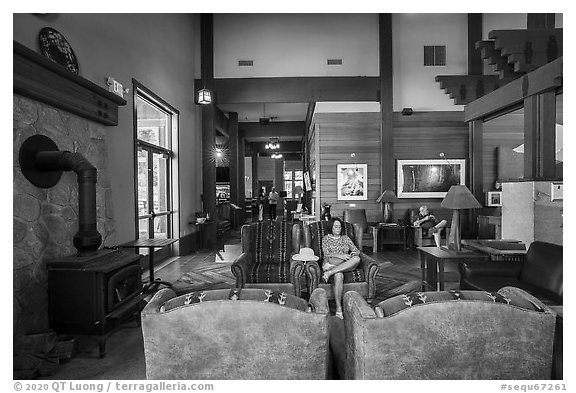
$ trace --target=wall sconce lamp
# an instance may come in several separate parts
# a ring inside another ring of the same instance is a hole
[[[452,185],[441,204],[441,206],[453,210],[453,215],[448,243],[448,248],[457,251],[461,251],[460,213],[460,209],[466,209],[481,208],[481,205],[470,191],[465,185]]]
[[[376,201],[378,203],[384,203],[383,221],[386,223],[391,223],[393,219],[393,209],[392,204],[399,201],[399,200],[395,194],[392,190],[385,190],[379,197]]]
[[[203,88],[197,91],[197,103],[201,105],[207,105],[212,103],[212,92],[205,88]]]

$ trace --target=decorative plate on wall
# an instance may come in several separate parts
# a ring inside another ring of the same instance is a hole
[[[46,27],[40,31],[39,36],[40,49],[43,55],[53,61],[65,67],[73,73],[78,74],[79,70],[77,60],[72,48],[63,35],[54,29]]]

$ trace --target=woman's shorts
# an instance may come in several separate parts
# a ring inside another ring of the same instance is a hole
[[[325,271],[330,269],[336,266],[336,265],[331,264],[327,262],[322,265],[322,270]]]

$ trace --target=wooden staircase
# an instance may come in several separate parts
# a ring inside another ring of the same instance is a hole
[[[435,79],[445,91],[454,101],[456,105],[465,105],[502,86],[554,60],[563,55],[563,49],[562,28],[556,29],[493,30],[489,34],[490,40],[478,41],[475,46],[480,51],[482,59],[488,64],[493,65],[496,73],[489,75],[438,75]]]

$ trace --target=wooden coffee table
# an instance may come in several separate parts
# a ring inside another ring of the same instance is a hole
[[[438,291],[444,291],[444,266],[446,262],[458,262],[462,260],[488,260],[489,256],[480,252],[468,250],[459,251],[449,250],[443,247],[416,247],[419,251],[421,264],[423,291],[430,287],[434,288]]]

